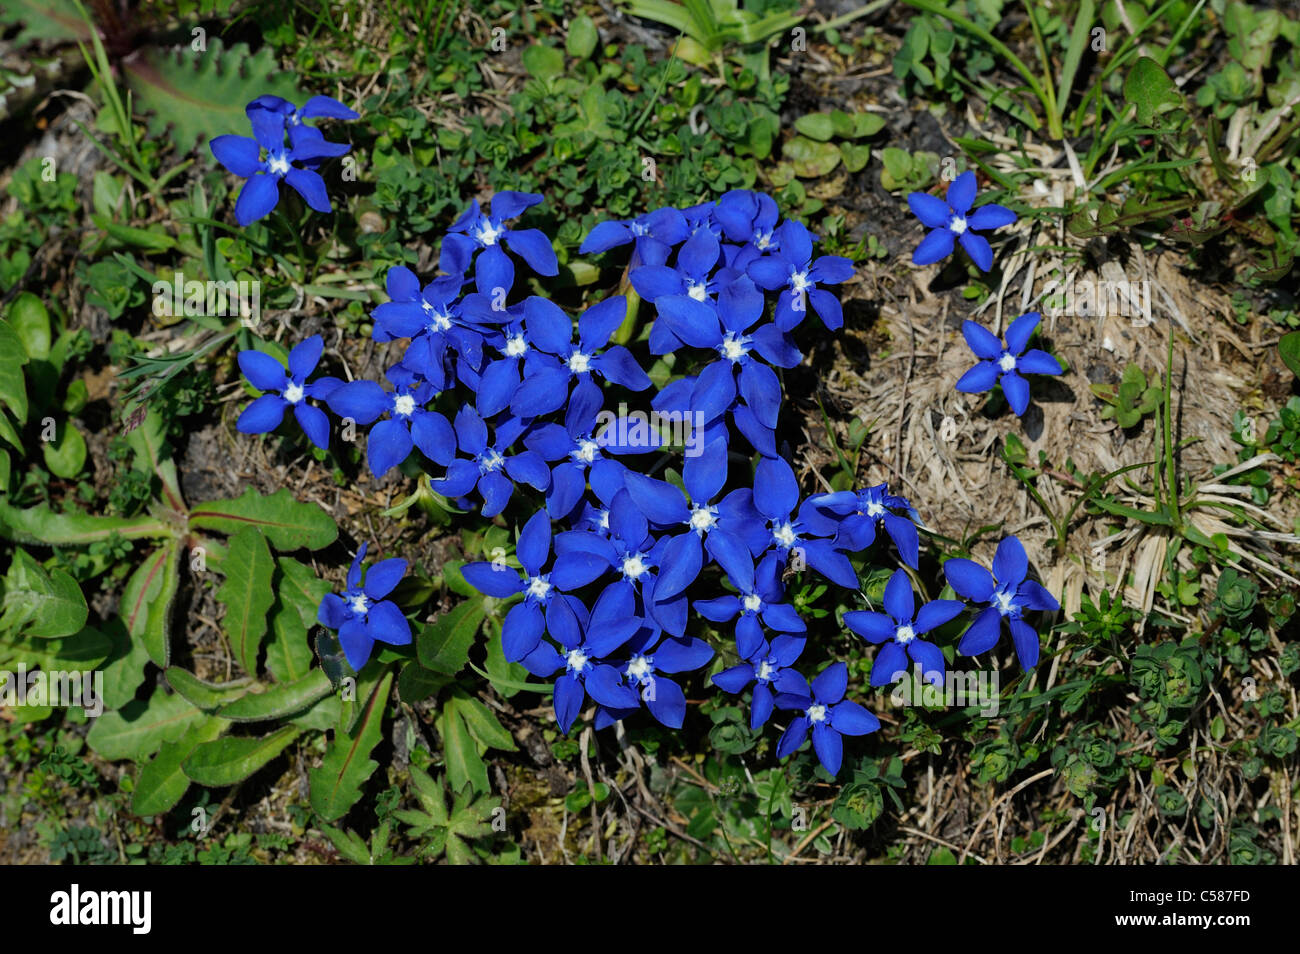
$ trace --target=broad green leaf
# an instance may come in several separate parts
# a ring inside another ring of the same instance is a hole
[[[279,598],[272,606],[270,618],[270,636],[266,643],[265,667],[279,683],[291,683],[305,676],[311,668],[313,660],[309,628],[304,626],[297,608],[284,605],[286,582],[281,584]]]
[[[142,642],[151,660],[164,669],[170,661],[170,615],[180,580],[177,563],[178,543],[173,539],[150,555],[132,575],[123,591],[119,611],[132,638]]]
[[[78,672],[93,672],[98,670],[113,651],[113,643],[109,636],[87,626],[78,633],[69,636],[47,639],[35,639],[21,638],[9,642],[14,660],[25,663],[30,670],[38,666],[46,670],[60,670]],[[12,670],[13,666],[12,662],[5,664],[5,668]],[[109,693],[105,678],[105,697]],[[105,699],[106,707],[112,705]]]
[[[450,677],[425,668],[417,662],[408,662],[402,669],[398,679],[398,695],[402,702],[411,705],[421,702],[433,695],[450,682]]]
[[[854,174],[864,168],[870,160],[871,152],[871,146],[852,143],[840,143],[839,148],[846,171]]]
[[[136,464],[138,469],[156,476],[161,484],[161,498],[173,511],[184,512],[185,506],[178,480],[175,464],[165,440],[165,426],[158,411],[150,406],[142,423],[125,434],[127,441],[137,456]]]
[[[246,528],[233,535],[223,567],[227,578],[216,594],[216,599],[227,607],[222,623],[235,657],[248,674],[255,675],[261,643],[267,627],[267,614],[275,600],[271,585],[275,566],[264,537],[253,528]]]
[[[841,161],[840,150],[831,142],[817,142],[803,136],[796,136],[785,145],[783,155],[793,166],[797,175],[806,178],[816,178],[829,174]]]
[[[199,744],[182,763],[183,772],[193,781],[208,787],[225,787],[244,780],[266,765],[296,739],[300,732],[296,726],[286,726],[262,738],[226,737]]]
[[[422,629],[417,638],[417,653],[420,663],[427,669],[453,676],[462,669],[468,660],[468,656],[485,615],[485,601],[472,598],[461,603]]]
[[[194,725],[205,720],[208,716],[179,695],[170,693],[159,687],[148,701],[133,700],[118,710],[106,713],[97,719],[87,735],[87,744],[105,760],[140,759],[155,754],[164,742],[176,741]]]
[[[599,36],[594,22],[590,16],[583,14],[570,19],[566,39],[566,50],[570,56],[580,60],[586,59],[592,55],[599,42]]]
[[[150,251],[166,252],[177,246],[176,238],[163,231],[161,224],[145,228],[134,227],[116,223],[104,215],[92,214],[91,219],[95,226],[123,244],[140,248]]]
[[[13,561],[3,581],[4,593],[0,611],[0,631],[22,632],[26,636],[49,638],[69,636],[83,630],[88,616],[88,608],[80,587],[70,575],[58,568],[48,571],[22,549],[14,548]]]
[[[1294,376],[1300,377],[1300,331],[1292,331],[1282,336],[1278,344],[1279,354],[1284,363]]]
[[[53,441],[42,441],[42,448],[45,464],[54,475],[67,480],[75,479],[82,472],[87,456],[87,447],[84,437],[73,421],[65,418],[56,423],[55,437]]]
[[[202,680],[187,670],[173,665],[165,670],[164,677],[169,686],[195,706],[210,713],[232,702],[247,693],[253,681],[249,676],[224,684],[216,684]]]
[[[29,409],[23,367],[29,360],[21,339],[8,323],[0,319],[0,400],[6,404],[19,424],[25,423]]]
[[[204,503],[191,511],[189,523],[191,527],[233,534],[246,527],[257,528],[278,551],[289,551],[304,548],[315,550],[329,545],[338,537],[338,530],[334,520],[317,505],[298,502],[286,488],[263,497],[250,487],[240,498]]]
[[[836,125],[830,113],[820,112],[800,116],[794,123],[795,130],[810,139],[822,142],[830,140],[836,133]]]
[[[533,44],[526,48],[522,55],[522,62],[525,69],[533,77],[544,82],[548,82],[562,75],[564,71],[564,54],[558,49],[540,44]]]
[[[306,709],[329,694],[332,689],[330,681],[322,670],[316,668],[296,682],[279,684],[264,691],[247,693],[219,710],[218,715],[233,722],[254,722],[289,717]]]
[[[64,42],[73,40],[88,41],[90,28],[78,12],[72,0],[7,0],[0,8],[0,23],[21,25],[22,29],[12,38],[6,42],[15,49],[26,46],[33,40],[57,41]]]
[[[216,717],[210,717],[192,726],[177,742],[164,742],[155,756],[142,767],[137,778],[131,806],[134,813],[142,817],[167,813],[178,803],[190,786],[191,780],[183,771],[182,764],[199,745],[216,740],[229,725]]]
[[[320,767],[309,771],[310,799],[313,809],[326,822],[340,819],[362,796],[361,787],[379,765],[368,757],[381,738],[383,720],[393,679],[391,672],[387,672],[369,697],[359,720],[350,733],[338,731],[330,743]]]
[[[145,670],[149,660],[148,652],[141,640],[132,639],[119,616],[106,621],[104,630],[112,645],[110,655],[103,665],[105,706],[110,709],[120,709],[131,701],[145,677]]]
[[[500,723],[495,714],[481,701],[458,688],[447,702],[447,706],[454,706],[456,712],[464,721],[471,734],[482,746],[506,751],[514,751],[516,747],[512,736]]]
[[[1152,58],[1143,55],[1125,77],[1123,92],[1126,101],[1135,105],[1138,122],[1145,126],[1160,125],[1160,115],[1183,104],[1183,98],[1175,83],[1164,69]]]
[[[10,327],[20,338],[27,356],[32,359],[48,359],[50,355],[52,337],[50,316],[44,303],[35,295],[29,292],[22,292],[9,306],[5,317]]]
[[[488,792],[487,771],[479,750],[479,745],[470,732],[457,706],[449,702],[437,719],[437,727],[444,746],[444,754],[449,782],[457,792],[467,785],[477,792]]]
[[[126,539],[156,538],[173,535],[173,528],[153,517],[118,518],[75,513],[57,513],[42,505],[25,509],[13,508],[5,499],[0,499],[0,536],[20,542],[41,544],[49,546],[86,546],[92,543],[106,541],[116,533]]]

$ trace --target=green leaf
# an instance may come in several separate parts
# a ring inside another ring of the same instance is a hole
[[[190,728],[177,742],[164,742],[155,756],[142,767],[136,780],[131,807],[134,813],[141,816],[151,816],[167,813],[178,803],[190,786],[191,780],[183,771],[182,764],[200,745],[217,739],[228,725],[221,720],[211,716]]]
[[[132,638],[142,642],[150,658],[156,665],[165,668],[170,661],[170,615],[180,580],[177,557],[179,548],[178,541],[170,541],[150,555],[132,575],[123,591],[118,608]]]
[[[110,654],[103,665],[105,706],[110,709],[118,709],[130,702],[145,677],[145,669],[149,661],[148,651],[141,640],[132,639],[120,617],[115,617],[105,622],[105,634],[111,642]]]
[[[297,681],[277,685],[264,691],[247,693],[219,710],[218,715],[233,722],[256,722],[289,717],[308,708],[329,694],[332,689],[331,682],[322,670],[316,668]]]
[[[173,532],[172,528],[153,517],[124,518],[96,516],[80,513],[56,513],[44,505],[23,509],[14,508],[4,499],[0,497],[0,536],[20,542],[41,544],[49,546],[83,546],[110,539],[114,534],[130,539],[171,536]]]
[[[105,760],[140,759],[156,753],[164,742],[173,742],[179,739],[194,725],[207,719],[207,715],[180,696],[158,687],[149,701],[133,700],[118,710],[106,713],[97,719],[87,735],[87,744]]]
[[[224,684],[215,684],[202,680],[187,670],[173,666],[165,670],[164,677],[169,686],[195,706],[211,713],[246,694],[253,681],[247,676]]]
[[[592,55],[598,45],[599,39],[598,31],[592,18],[584,13],[570,20],[566,40],[566,49],[569,55],[580,60],[586,59]]]
[[[0,612],[0,631],[21,632],[28,636],[43,638],[70,636],[82,630],[88,617],[88,607],[79,585],[70,575],[58,568],[48,571],[22,549],[14,548],[12,562],[3,582],[4,592]]]
[[[338,529],[333,519],[317,505],[298,502],[286,488],[264,497],[250,487],[239,498],[206,503],[191,511],[189,524],[192,528],[209,529],[233,535],[245,527],[257,528],[278,551],[289,551],[304,548],[313,550],[320,549],[334,542],[338,535]]]
[[[841,162],[841,152],[832,142],[817,142],[802,136],[796,136],[785,145],[783,153],[784,158],[790,161],[797,175],[806,178],[815,178],[827,175]]]
[[[175,465],[165,439],[165,425],[161,416],[155,408],[150,406],[142,423],[126,433],[126,440],[137,456],[136,465],[141,471],[155,475],[160,480],[163,501],[174,511],[184,512],[185,506],[180,488]]]
[[[480,598],[467,600],[440,616],[434,622],[423,627],[417,638],[417,653],[420,663],[427,669],[447,675],[454,675],[463,668],[485,615],[485,602]]]
[[[103,215],[91,214],[91,220],[96,226],[113,238],[126,245],[138,247],[149,251],[164,252],[175,248],[177,244],[176,239],[162,230],[162,225],[141,228],[123,225],[115,222]]]
[[[398,695],[402,702],[411,705],[421,702],[433,695],[450,682],[450,677],[424,668],[417,662],[410,662],[403,666],[398,679]]]
[[[1292,331],[1282,336],[1278,344],[1279,355],[1284,363],[1294,376],[1300,377],[1300,331]]]
[[[471,735],[483,746],[506,751],[513,751],[517,748],[511,735],[501,724],[493,712],[482,701],[457,688],[447,702],[464,721]]]
[[[478,743],[474,738],[461,714],[461,709],[450,699],[437,720],[437,727],[444,746],[444,754],[449,781],[455,790],[461,790],[467,785],[477,792],[487,792],[489,787],[486,767],[481,756]]]
[[[533,77],[544,82],[548,82],[562,75],[564,71],[564,54],[556,48],[539,44],[533,44],[525,49],[522,55],[522,62],[525,69]]]
[[[1125,100],[1136,107],[1137,121],[1144,126],[1160,126],[1159,115],[1183,105],[1183,98],[1175,83],[1164,69],[1152,58],[1143,55],[1125,77],[1123,92]]]
[[[831,113],[820,112],[800,116],[794,123],[795,130],[808,138],[821,142],[825,142],[831,139],[836,133],[835,123]]]
[[[21,339],[7,321],[0,320],[0,400],[7,405],[19,424],[26,423],[29,407],[24,376],[22,367],[28,363],[29,359]]]
[[[867,145],[851,143],[840,143],[839,148],[846,171],[853,173],[860,171],[868,164],[871,154],[871,146]]]
[[[26,46],[34,39],[65,42],[73,40],[88,41],[90,37],[89,27],[77,10],[72,0],[7,0],[0,8],[0,24],[20,24],[22,28],[17,35],[7,41],[15,49]]]
[[[301,732],[296,726],[285,726],[262,738],[226,737],[199,744],[181,764],[185,775],[193,781],[208,787],[223,787],[235,784],[249,777],[279,755]]]
[[[320,767],[309,771],[311,805],[323,821],[330,822],[340,818],[362,797],[361,787],[379,765],[368,757],[381,738],[383,718],[393,679],[392,673],[388,671],[369,697],[362,715],[350,734],[340,730],[335,733]]]
[[[216,594],[217,600],[226,605],[227,610],[222,623],[236,658],[248,674],[255,675],[262,638],[266,634],[268,612],[275,600],[271,585],[275,566],[264,537],[252,527],[240,531],[231,538],[229,550],[223,564],[226,580]]]
[[[35,295],[29,292],[23,292],[10,304],[6,319],[9,326],[18,336],[28,357],[41,360],[48,359],[50,355],[52,337],[50,316],[44,303]]]
[[[245,104],[262,94],[275,94],[300,104],[298,84],[292,75],[278,70],[276,53],[270,45],[263,46],[252,56],[246,44],[239,43],[226,50],[220,38],[213,36],[207,39],[208,50],[195,53],[188,44],[170,49],[146,45],[136,55],[122,62],[124,77],[134,96],[135,110],[148,117],[150,138],[157,139],[168,133],[181,156],[190,153],[201,140],[228,133],[247,135],[248,124],[244,111]]]

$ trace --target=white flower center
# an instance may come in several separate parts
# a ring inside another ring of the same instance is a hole
[[[606,508],[598,512],[597,524],[600,529],[608,531],[609,527],[609,512]]]
[[[495,245],[499,238],[505,230],[496,226],[489,220],[484,218],[480,223],[476,231],[476,239],[485,247]]]
[[[415,399],[410,394],[401,394],[394,398],[393,406],[395,414],[402,417],[409,417],[413,412],[415,408]]]
[[[968,226],[966,219],[960,215],[954,215],[951,219],[949,225],[950,231],[955,235],[961,236],[967,230]]]
[[[447,313],[433,310],[431,307],[429,311],[431,315],[429,323],[426,326],[429,331],[433,333],[444,332],[449,329],[452,325],[451,317]]]
[[[706,284],[693,281],[695,280],[687,279],[687,292],[689,297],[697,301],[703,302],[707,300],[707,288]]]
[[[807,271],[801,272],[793,273],[790,277],[790,287],[793,294],[798,295],[813,287],[814,283],[809,280]]]
[[[523,356],[528,350],[528,344],[522,334],[512,337],[507,337],[503,353],[508,357],[516,358]]]
[[[571,371],[575,373],[584,373],[590,371],[590,366],[591,356],[577,351],[570,355],[568,362],[568,366]]]
[[[500,469],[504,463],[504,459],[495,449],[490,449],[479,456],[479,462],[481,470],[485,473],[492,472]]]
[[[571,452],[571,455],[574,460],[580,463],[589,465],[593,463],[599,450],[599,444],[595,441],[589,438],[583,438],[578,441],[577,449]]]
[[[630,678],[639,682],[652,674],[653,670],[652,659],[643,655],[638,655],[629,661],[627,673]]]
[[[278,176],[285,176],[290,169],[290,163],[284,154],[279,154],[269,157],[268,168],[271,173]]]
[[[997,608],[1000,614],[1006,616],[1018,608],[1013,601],[1012,595],[1004,591],[996,593],[994,600],[994,604]]]
[[[754,242],[756,247],[760,250],[766,251],[772,244],[772,232],[761,232],[755,229],[755,235]]]
[[[639,553],[626,555],[622,562],[622,571],[625,577],[634,580],[638,580],[649,572],[648,568],[645,563],[643,554]]]
[[[582,672],[587,666],[589,657],[582,649],[578,648],[569,651],[566,657],[566,664],[568,669],[574,672]]]
[[[742,605],[745,611],[751,613],[758,613],[763,605],[761,597],[756,594],[752,593],[743,597],[742,601]]]
[[[526,595],[539,601],[545,601],[549,596],[552,586],[547,580],[539,576],[529,577]]]
[[[749,350],[745,339],[738,338],[732,333],[728,333],[717,350],[724,358],[736,363],[746,356]]]
[[[790,523],[787,522],[777,527],[773,527],[772,536],[778,547],[787,549],[793,546],[798,538]]]
[[[916,634],[910,625],[903,625],[896,628],[895,640],[899,643],[904,645],[916,638]]]
[[[765,681],[770,680],[775,669],[768,660],[763,660],[760,664],[756,672],[756,678],[760,681]]]
[[[867,504],[865,511],[865,515],[875,518],[881,517],[885,514],[885,510],[880,502],[873,500]]]
[[[633,221],[629,227],[632,234],[637,237],[642,237],[649,234],[648,226],[640,222]]]
[[[827,717],[827,706],[817,703],[808,708],[805,713],[806,717],[814,724],[820,723],[825,721]]]
[[[710,507],[696,507],[691,512],[688,522],[689,527],[699,534],[704,534],[711,530],[717,521],[716,514],[716,508]]]
[[[998,365],[1001,371],[1005,373],[1013,371],[1016,367],[1017,362],[1016,357],[1005,351],[999,360]]]
[[[363,594],[357,594],[350,602],[350,608],[355,615],[366,615],[370,604],[368,598]]]
[[[300,402],[304,396],[304,389],[296,383],[291,381],[282,392],[282,396],[289,404],[294,405]]]

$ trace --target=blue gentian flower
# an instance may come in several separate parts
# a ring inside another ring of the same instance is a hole
[[[585,421],[576,419],[571,409],[567,426],[551,423],[533,427],[524,439],[525,445],[549,462],[556,462],[551,471],[551,483],[546,495],[547,511],[558,520],[570,516],[580,505],[589,480],[598,497],[610,501],[623,487],[627,468],[611,455],[644,453],[656,449],[651,442],[645,446],[617,444],[602,431],[595,433],[597,414],[590,414]]]
[[[799,749],[811,731],[814,751],[823,768],[832,776],[837,775],[842,763],[842,735],[862,736],[880,728],[879,720],[855,702],[844,699],[848,677],[846,663],[837,662],[828,666],[811,681],[811,694],[781,693],[775,699],[778,708],[799,710],[800,714],[794,717],[778,742],[776,754],[779,759],[789,756]]]
[[[789,289],[779,295],[774,315],[775,326],[781,331],[788,332],[800,324],[804,317],[809,303],[828,330],[838,330],[843,324],[842,309],[837,297],[817,286],[842,283],[853,275],[853,264],[847,257],[829,255],[813,258],[813,236],[805,226],[796,221],[788,221],[778,228],[778,244],[775,254],[752,260],[747,267],[747,274],[759,286],[766,289]]]
[[[546,299],[534,296],[525,301],[525,321],[532,346],[558,359],[548,365],[542,365],[525,378],[515,394],[511,405],[513,413],[541,416],[567,405],[570,416],[581,422],[593,417],[603,404],[601,390],[592,377],[596,375],[634,391],[646,390],[652,383],[625,346],[607,346],[610,338],[623,322],[626,315],[627,299],[619,295],[604,300],[586,310],[578,320],[578,344],[572,342],[573,324],[568,315]],[[576,379],[578,384],[570,396],[569,384]]]
[[[958,241],[982,272],[990,272],[993,262],[992,250],[987,240],[974,232],[999,228],[1014,223],[1017,219],[1015,213],[1001,205],[987,204],[971,212],[977,189],[975,173],[969,169],[956,178],[947,188],[946,201],[922,192],[911,192],[908,197],[909,206],[925,226],[931,230],[918,246],[913,255],[914,265],[929,265],[948,257],[954,250],[954,242]]]
[[[597,601],[588,617],[582,604],[576,600],[571,601],[578,625],[576,642],[573,629],[564,629],[563,634],[570,642],[561,642],[560,653],[549,643],[541,642],[521,662],[534,675],[545,678],[564,668],[555,681],[553,703],[557,723],[566,736],[580,712],[585,699],[588,695],[601,706],[613,709],[635,710],[639,705],[638,693],[625,683],[623,673],[606,659],[617,650],[641,627],[642,621],[631,614],[634,608],[630,594],[607,590]]]
[[[655,589],[656,599],[663,600],[676,596],[694,582],[704,565],[705,551],[730,575],[752,574],[752,559],[744,539],[734,529],[760,520],[753,506],[752,493],[746,488],[737,489],[715,504],[713,499],[721,493],[726,480],[727,444],[720,436],[695,456],[685,456],[682,475],[686,493],[672,484],[632,471],[624,473],[624,483],[640,511],[658,528],[684,530],[668,537],[661,570]]]
[[[540,510],[526,523],[519,536],[516,553],[523,570],[522,575],[503,563],[479,562],[464,564],[462,573],[467,582],[486,595],[505,600],[523,593],[524,599],[509,611],[502,626],[502,647],[507,662],[520,661],[538,648],[544,631],[565,646],[576,646],[582,641],[577,610],[582,606],[576,599],[565,595],[598,578],[608,567],[591,554],[580,551],[557,554],[550,570],[543,570],[551,555],[553,540],[549,515]],[[624,641],[632,635],[634,627],[623,634]]]
[[[714,675],[711,680],[726,692],[737,695],[752,683],[754,687],[752,693],[750,729],[756,732],[766,723],[774,708],[776,694],[783,693],[808,696],[809,688],[803,676],[791,668],[803,650],[806,639],[781,633],[769,643],[765,639],[740,663]]]
[[[958,391],[976,393],[990,390],[995,384],[1000,384],[1011,408],[1017,416],[1022,416],[1029,406],[1030,390],[1024,374],[1061,374],[1063,369],[1054,357],[1038,349],[1025,350],[1031,336],[1041,317],[1040,313],[1032,312],[1020,316],[1007,327],[1005,334],[1006,346],[984,327],[970,320],[963,321],[963,334],[973,353],[982,360],[963,375],[955,386]]]
[[[529,208],[543,201],[542,195],[507,190],[496,193],[492,200],[492,213],[481,212],[477,199],[449,228],[440,252],[440,268],[449,275],[465,275],[476,251],[483,250],[476,263],[477,290],[490,297],[496,288],[510,289],[513,285],[514,267],[501,248],[502,241],[516,254],[523,258],[534,271],[543,276],[558,275],[558,261],[550,242],[539,229],[509,229],[503,223],[507,220],[516,218]]]
[[[388,419],[375,424],[368,433],[367,462],[375,477],[379,478],[404,461],[414,446],[431,461],[448,466],[455,457],[456,439],[451,426],[444,416],[425,407],[434,396],[434,388],[427,382],[418,382],[413,375],[395,367],[388,372],[396,388],[391,393],[374,381],[358,380],[339,386],[328,396],[327,403],[334,413],[363,425],[370,425],[386,412],[390,415]]]
[[[371,336],[378,342],[400,339],[411,339],[400,364],[426,379],[439,392],[447,386],[446,357],[449,347],[466,356],[474,366],[481,362],[483,334],[462,318],[459,296],[464,281],[454,276],[445,276],[428,283],[422,290],[416,274],[404,266],[395,266],[389,269],[386,279],[386,288],[391,300],[376,307],[371,315],[375,320]]]
[[[923,678],[935,685],[942,685],[945,671],[945,660],[942,652],[935,644],[920,637],[957,616],[963,610],[963,602],[955,600],[932,600],[916,610],[912,588],[905,571],[900,569],[894,572],[886,585],[883,601],[884,613],[869,611],[852,611],[844,614],[844,623],[850,630],[870,642],[883,645],[874,662],[871,677],[871,685],[875,687],[886,685],[908,669],[908,658],[922,667]]]
[[[325,627],[338,631],[338,638],[350,666],[358,672],[366,665],[376,641],[396,646],[404,646],[413,642],[409,622],[396,604],[384,598],[394,589],[406,571],[406,560],[397,558],[380,561],[366,570],[363,586],[361,564],[368,546],[362,543],[347,574],[347,588],[342,595],[331,593],[324,597],[318,609],[318,621]]]
[[[775,430],[781,402],[780,381],[772,368],[752,357],[754,351],[773,365],[785,368],[797,366],[802,356],[786,336],[773,324],[763,324],[749,331],[762,318],[765,301],[752,280],[742,276],[721,289],[716,306],[685,295],[671,295],[659,298],[655,305],[674,334],[687,345],[716,351],[720,358],[704,368],[696,379],[691,398],[691,410],[707,422],[726,412],[739,397],[761,425],[768,430]]]
[[[964,558],[951,558],[943,564],[945,577],[957,593],[977,604],[988,604],[976,617],[959,642],[958,651],[964,655],[973,656],[985,652],[996,644],[1001,631],[1001,621],[1005,620],[1011,633],[1022,668],[1031,670],[1038,662],[1040,646],[1038,632],[1022,619],[1025,610],[1055,611],[1060,608],[1056,599],[1037,582],[1027,579],[1028,561],[1024,547],[1015,536],[1001,540],[995,554],[992,574],[982,566]]]
[[[839,524],[834,545],[856,553],[871,546],[876,540],[878,527],[882,525],[896,546],[903,561],[914,569],[918,568],[919,540],[916,525],[919,521],[919,515],[906,498],[888,493],[888,485],[884,483],[856,491],[843,491],[816,495],[809,499],[809,503],[823,512],[829,512],[838,516]]]
[[[314,335],[295,346],[288,356],[288,373],[279,361],[260,351],[248,350],[240,352],[237,361],[246,378],[258,389],[267,392],[253,401],[244,409],[236,423],[236,430],[246,434],[269,433],[280,425],[286,409],[293,407],[295,419],[313,444],[322,449],[328,449],[329,421],[324,412],[305,403],[307,398],[325,400],[344,382],[332,377],[323,377],[309,383],[305,380],[316,368],[323,350],[323,340],[320,335]]]
[[[685,695],[679,684],[667,676],[696,670],[708,664],[714,655],[713,649],[703,640],[693,637],[662,636],[659,627],[649,624],[641,627],[627,644],[628,658],[618,667],[624,683],[633,690],[655,719],[667,728],[680,729],[684,721],[686,705]],[[604,728],[633,714],[637,707],[623,708],[600,705],[594,725],[596,729]]]
[[[634,250],[630,266],[633,270],[640,265],[663,265],[673,248],[688,237],[688,227],[685,218],[679,210],[670,207],[658,209],[631,220],[606,221],[596,225],[580,245],[579,254],[598,253],[633,242]]]
[[[339,155],[351,147],[326,141],[316,132],[295,134],[287,146],[285,140],[286,115],[271,110],[250,108],[248,112],[255,136],[222,135],[214,138],[208,143],[212,154],[231,173],[248,180],[236,201],[235,216],[240,226],[246,226],[268,215],[279,201],[281,179],[299,193],[312,209],[322,212],[332,212],[324,180],[314,169],[323,158]]]
[[[837,521],[820,512],[810,499],[800,506],[798,483],[791,467],[783,458],[762,458],[756,467],[753,494],[755,508],[768,522],[766,537],[755,529],[752,543],[762,540],[760,552],[770,550],[769,560],[782,569],[792,550],[798,549],[807,565],[839,585],[856,590],[859,584],[856,572],[847,557],[831,540],[818,539],[834,535],[838,529]]]
[[[784,633],[806,633],[806,624],[792,605],[786,602],[786,591],[779,578],[779,572],[773,562],[765,561],[756,567],[749,560],[738,564],[733,571],[727,571],[727,578],[738,591],[738,595],[728,594],[712,599],[695,602],[695,609],[703,618],[720,623],[736,619],[735,640],[739,651],[746,657],[763,642],[763,631],[759,621],[770,629]]]
[[[768,195],[751,190],[737,190],[726,191],[718,200],[714,215],[728,240],[749,246],[760,255],[780,251],[780,233],[776,227],[779,217],[779,209],[775,201]]]
[[[482,516],[493,517],[500,513],[510,501],[516,481],[526,483],[543,492],[549,487],[550,472],[544,460],[535,451],[527,450],[511,455],[509,449],[525,430],[526,424],[518,418],[511,418],[495,427],[495,441],[489,445],[487,424],[472,407],[463,407],[455,417],[455,429],[460,451],[470,456],[469,460],[461,458],[451,461],[443,479],[431,481],[432,490],[446,497],[455,498],[463,496],[476,486],[483,500]]]

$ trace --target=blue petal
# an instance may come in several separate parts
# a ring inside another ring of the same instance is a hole
[[[567,672],[558,677],[555,684],[553,704],[557,722],[562,732],[566,735],[580,712],[586,693],[580,681],[573,675]]]
[[[278,179],[274,176],[263,173],[258,173],[247,180],[236,202],[235,213],[237,222],[244,227],[264,217],[274,209],[278,202],[279,194]]]
[[[1005,335],[1007,350],[1014,355],[1019,355],[1023,353],[1034,331],[1041,319],[1041,315],[1036,312],[1029,312],[1018,317],[1006,328]],[[980,357],[992,357],[982,355]]]
[[[558,274],[558,261],[550,240],[539,229],[509,230],[505,235],[505,240],[511,251],[521,256],[536,273],[550,277]]]
[[[930,232],[921,241],[913,254],[912,260],[915,265],[927,265],[935,263],[951,255],[954,248],[954,234],[946,228],[940,228]]]
[[[943,563],[943,572],[948,582],[959,595],[977,603],[986,603],[991,599],[995,584],[993,577],[986,569],[970,560],[961,558],[952,558]]]
[[[977,183],[975,174],[973,170],[968,170],[956,178],[949,186],[946,195],[947,204],[956,212],[964,215],[970,208],[973,203],[977,190]]]
[[[1012,411],[1018,416],[1022,416],[1027,409],[1030,401],[1030,389],[1028,381],[1014,372],[1002,374],[999,379],[1003,392]]]
[[[942,228],[948,224],[952,211],[947,202],[927,193],[919,192],[913,192],[908,195],[907,200],[910,208],[924,226],[930,229]]]
[[[918,612],[913,624],[913,631],[919,634],[924,634],[956,617],[964,608],[964,602],[956,600],[934,600],[923,605]]]
[[[830,715],[830,722],[835,731],[843,735],[859,736],[878,730],[880,726],[879,719],[855,702],[846,700],[832,707]]]
[[[762,458],[756,468],[754,482],[754,505],[761,514],[771,520],[783,519],[793,512],[798,503],[799,495],[798,483],[791,467],[783,458]]]
[[[391,469],[401,464],[410,453],[413,443],[408,427],[404,422],[397,420],[385,420],[375,425],[368,434],[367,457],[369,466],[375,476],[380,478]]]
[[[1021,620],[1011,619],[1009,623],[1018,658],[1023,669],[1033,669],[1038,663],[1040,647],[1040,641],[1037,632],[1030,626]]]
[[[288,404],[279,394],[264,394],[252,402],[243,410],[236,423],[236,428],[240,433],[251,434],[267,433],[276,429],[280,424]]]
[[[843,622],[851,631],[872,643],[878,644],[893,638],[898,625],[888,616],[882,613],[870,611],[852,611],[844,613]]]
[[[842,763],[842,739],[838,732],[822,721],[813,726],[812,738],[814,750],[821,764],[831,776],[837,775]]]
[[[886,585],[883,600],[884,609],[893,619],[901,623],[911,622],[914,611],[914,598],[911,584],[905,571],[899,569],[892,574]]]
[[[484,595],[504,599],[518,594],[521,590],[522,584],[516,571],[502,562],[481,562],[465,563],[461,568],[462,574],[467,582]]]
[[[991,361],[981,361],[966,372],[955,384],[955,390],[966,393],[979,393],[989,390],[997,383],[999,374],[997,366]]]
[[[326,401],[331,410],[341,418],[348,418],[362,425],[370,424],[392,407],[392,395],[375,382],[367,380],[357,380],[343,385],[332,391]]]
[[[1006,585],[1017,585],[1025,579],[1028,569],[1027,554],[1021,542],[1014,536],[1006,536],[998,545],[992,565],[993,573],[999,583]]]
[[[327,213],[332,212],[324,180],[318,173],[305,169],[291,168],[285,177],[285,181],[302,197],[311,208],[318,212]]]
[[[537,606],[527,603],[518,603],[509,611],[502,625],[502,646],[505,658],[509,662],[517,662],[533,651],[539,644],[545,627],[541,610]]]
[[[968,230],[961,234],[959,241],[961,245],[982,272],[987,272],[991,270],[993,263],[993,256],[990,244],[986,239],[972,231]]]
[[[308,405],[304,402],[299,402],[294,409],[294,414],[297,421],[304,432],[312,443],[323,450],[328,449],[328,443],[330,427],[328,417],[319,409]]]
[[[976,322],[969,320],[964,320],[962,326],[962,332],[965,339],[972,351],[978,358],[996,361],[1001,355],[1003,350],[1001,342],[987,329]]]
[[[262,170],[263,166],[260,156],[260,147],[255,139],[236,135],[222,135],[210,140],[209,147],[214,157],[230,172],[242,178],[250,178]]]
[[[839,702],[844,696],[847,689],[848,674],[846,664],[842,662],[836,662],[829,665],[814,678],[811,684],[813,696],[818,702],[829,705]]]
[[[958,646],[958,652],[963,655],[970,656],[978,655],[990,649],[997,643],[1001,628],[1001,615],[995,607],[989,606],[982,610],[962,636]]]
[[[377,602],[370,608],[367,620],[372,638],[390,645],[409,645],[412,641],[412,634],[409,622],[395,603],[388,601]]]

